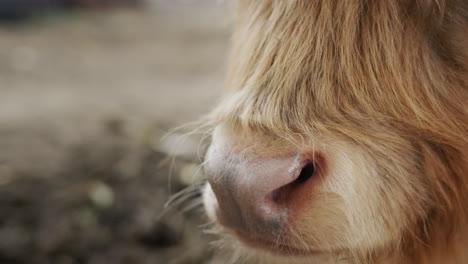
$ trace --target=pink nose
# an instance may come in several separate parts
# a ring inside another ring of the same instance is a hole
[[[219,152],[212,146],[207,154],[208,161],[205,168],[209,183],[217,199],[219,207],[216,213],[218,220],[222,225],[249,236],[262,237],[274,235],[286,222],[292,206],[291,201],[295,194],[295,190],[307,181],[315,172],[314,163],[302,152],[279,158],[259,158],[249,157],[245,154],[241,155],[229,155]]]

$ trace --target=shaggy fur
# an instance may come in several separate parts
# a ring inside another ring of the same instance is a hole
[[[331,160],[331,177],[316,191],[325,197],[312,200],[299,224],[287,232],[296,233],[307,250],[318,238],[328,254],[309,258],[299,258],[297,263],[335,263],[366,263],[468,263],[467,251],[468,162],[468,2],[463,0],[286,0],[238,0],[235,4],[235,25],[225,98],[209,117],[214,127],[223,128],[214,139],[229,138],[230,144],[241,150],[253,145],[244,142],[256,142],[254,148],[276,153],[289,141],[292,146],[321,148]],[[269,263],[286,261],[280,257],[272,257],[239,244],[232,249],[246,260]],[[312,231],[313,225],[332,221],[335,231]],[[208,212],[215,199],[208,187],[205,196]]]

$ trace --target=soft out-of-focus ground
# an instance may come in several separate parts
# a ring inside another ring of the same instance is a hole
[[[160,139],[170,128],[196,119],[215,105],[223,86],[223,72],[229,35],[229,16],[225,5],[216,1],[156,1],[142,8],[91,9],[62,12],[55,10],[25,20],[0,23],[0,263],[59,263],[64,264],[87,263],[208,263],[211,255],[209,243],[211,238],[201,232],[205,220],[200,207],[185,212],[178,208],[161,217],[163,206],[170,195],[197,181],[198,141],[190,139],[180,143],[178,133],[172,134],[162,144]],[[167,152],[174,151],[184,154],[174,162],[167,158]]]

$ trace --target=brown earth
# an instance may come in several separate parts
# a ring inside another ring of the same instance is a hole
[[[201,233],[205,222],[201,207],[189,200],[162,216],[163,206],[170,195],[198,181],[198,141],[194,138],[177,144],[180,134],[174,133],[161,143],[160,139],[170,128],[195,119],[208,111],[216,102],[222,88],[223,68],[229,33],[228,15],[225,6],[214,1],[189,2],[185,1],[158,1],[146,8],[56,13],[15,24],[0,24],[0,263],[59,263],[64,264],[87,263],[208,263],[211,255],[210,237]],[[166,157],[168,152],[182,154],[174,162]],[[181,210],[194,204],[195,210]]]

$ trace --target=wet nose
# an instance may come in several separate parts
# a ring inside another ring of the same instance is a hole
[[[302,152],[295,153],[281,157],[257,157],[243,153],[238,155],[228,154],[211,146],[207,156],[208,160],[205,168],[209,183],[216,197],[218,204],[216,215],[220,223],[237,231],[248,234],[253,232],[258,233],[270,233],[274,230],[278,230],[285,222],[292,206],[291,201],[294,197],[296,190],[315,174],[315,165],[308,155]]]

